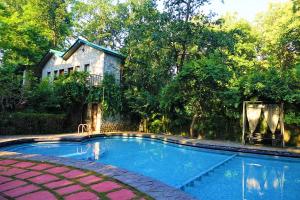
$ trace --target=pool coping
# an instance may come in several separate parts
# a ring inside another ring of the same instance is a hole
[[[300,149],[293,149],[294,151],[290,150],[290,148],[281,148],[267,147],[248,145],[241,145],[234,143],[218,143],[211,141],[207,140],[191,139],[178,136],[162,135],[158,134],[144,133],[132,133],[112,132],[110,133],[99,133],[90,135],[86,134],[74,134],[59,136],[61,135],[55,135],[43,137],[31,136],[33,137],[20,137],[15,139],[1,140],[0,138],[0,147],[8,146],[18,144],[34,142],[81,142],[92,138],[101,137],[109,137],[113,136],[128,137],[137,137],[146,138],[163,141],[176,144],[195,147],[202,148],[235,152],[243,153],[258,154],[276,156],[300,158]]]
[[[93,171],[118,180],[158,200],[169,199],[175,199],[190,200],[194,199],[192,196],[177,188],[169,186],[157,180],[110,165],[107,165],[90,161],[77,160],[68,158],[63,158],[51,156],[46,156],[34,154],[20,154],[22,153],[0,151],[0,157],[23,159],[38,161],[51,162],[59,164],[71,166],[79,168]],[[49,137],[37,137],[33,136],[28,138],[17,138],[4,141],[0,141],[0,147],[3,147],[18,144],[34,142],[80,142],[98,137],[110,137],[114,136],[127,137],[137,137],[146,138],[178,144],[182,145],[209,149],[220,150],[244,153],[259,154],[277,156],[300,158],[300,153],[287,151],[286,149],[266,148],[259,148],[251,146],[224,144],[225,145],[215,144],[208,144],[195,139],[191,139],[164,135],[149,134],[129,133],[108,133],[104,134],[100,133],[100,134],[85,135],[87,134],[79,135],[69,135]]]

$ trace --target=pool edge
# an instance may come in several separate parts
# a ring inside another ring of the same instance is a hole
[[[245,145],[238,145],[232,146],[230,145],[211,144],[203,143],[199,140],[194,140],[172,136],[147,133],[140,134],[136,133],[117,133],[111,132],[113,133],[101,133],[89,135],[64,136],[54,135],[55,136],[50,138],[48,137],[43,138],[41,137],[19,138],[6,141],[0,141],[0,148],[2,147],[14,145],[19,144],[35,142],[60,142],[58,141],[67,142],[80,142],[99,137],[112,137],[116,136],[127,137],[135,137],[146,138],[163,141],[176,144],[194,147],[210,149],[217,150],[221,150],[234,152],[245,153],[266,155],[287,157],[300,158],[300,152],[298,153],[287,151],[286,149],[282,149],[266,147],[260,147]]]

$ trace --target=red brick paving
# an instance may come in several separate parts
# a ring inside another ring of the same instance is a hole
[[[27,170],[16,168],[11,168],[5,171],[0,172],[2,175],[10,176],[15,175],[26,172]]]
[[[14,163],[13,167],[26,168],[30,167],[34,165],[35,165],[35,163],[27,162],[20,162],[15,164]]]
[[[92,189],[98,192],[106,192],[110,191],[114,189],[120,188],[122,187],[118,184],[114,182],[110,181],[104,181],[106,182],[102,182],[91,186]]]
[[[0,195],[0,200],[6,200],[8,199]]]
[[[107,196],[108,197],[112,200],[129,200],[135,197],[135,195],[131,190],[125,189],[123,189],[121,190],[109,193]]]
[[[72,171],[62,174],[64,177],[69,178],[75,178],[80,177],[84,175],[86,175],[86,173],[80,170],[72,170]]]
[[[30,172],[26,172],[21,174],[16,175],[16,178],[22,179],[26,179],[36,176],[43,174],[40,172],[32,171],[28,171]]]
[[[47,191],[41,191],[33,193],[32,193],[16,198],[18,200],[56,200],[57,198],[51,193]]]
[[[112,180],[108,180],[103,176],[80,170],[70,168],[66,166],[56,166],[51,164],[34,162],[21,161],[10,159],[0,160],[0,200],[8,199],[27,200],[53,200],[57,199],[74,200],[100,200],[100,195],[113,200],[125,200],[136,199],[145,196],[135,194],[131,189],[127,189],[122,183],[117,183]]]
[[[15,197],[23,195],[29,193],[39,190],[40,188],[34,185],[28,185],[18,188],[14,189],[4,192],[4,194],[10,197]]]
[[[53,167],[55,168],[48,169],[45,171],[53,174],[60,174],[64,172],[70,171],[70,168],[66,167]]]
[[[45,184],[44,186],[49,187],[47,188],[53,189],[61,187],[66,186],[73,184],[73,182],[66,180],[61,180],[57,181]]]
[[[0,166],[0,172],[2,171],[6,171],[10,168],[8,167]]]
[[[12,180],[12,179],[7,177],[1,176],[0,177],[0,184],[7,182]]]
[[[66,187],[62,188],[61,188],[55,191],[61,195],[69,194],[72,193],[77,192],[83,190],[83,189],[84,188],[79,185],[73,185],[69,186]]]
[[[0,165],[9,165],[17,163],[19,161],[13,160],[1,160],[0,163]]]
[[[37,165],[32,167],[29,169],[36,170],[44,170],[55,166],[48,164],[39,164]]]
[[[91,176],[87,176],[79,179],[78,181],[84,184],[89,184],[101,181],[102,180],[104,179],[98,177],[94,175],[89,175]]]
[[[12,189],[17,188],[17,187],[22,186],[26,184],[26,182],[19,180],[15,180],[8,182],[0,185],[0,192],[1,192]]]
[[[75,193],[67,196],[66,195],[65,200],[97,200],[101,199],[95,194],[90,192],[78,192],[80,193]]]
[[[55,176],[47,174],[44,174],[30,179],[28,180],[37,184],[42,184],[47,183],[53,181],[59,180],[59,178]]]

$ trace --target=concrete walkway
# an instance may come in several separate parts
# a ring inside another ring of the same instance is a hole
[[[72,167],[50,163],[12,159],[0,159],[0,199],[35,200],[54,200],[58,199],[73,200],[97,200],[101,199],[122,200],[135,200],[150,199],[148,196],[115,180],[94,172],[86,170],[78,169]]]

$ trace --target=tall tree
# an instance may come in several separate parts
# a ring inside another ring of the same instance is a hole
[[[62,48],[65,41],[66,37],[70,35],[71,31],[72,23],[72,14],[71,10],[72,0],[30,0],[26,7],[28,14],[31,19],[38,19],[36,23],[40,23],[47,33],[47,35],[51,43],[51,48]]]
[[[69,13],[67,9],[68,3],[63,0],[40,1],[34,0],[19,0],[18,4],[14,4],[9,1],[0,3],[0,32],[1,36],[0,41],[0,47],[2,50],[4,55],[3,60],[3,64],[16,66],[21,64],[24,65],[32,65],[37,63],[41,58],[43,54],[51,48],[62,47],[66,38],[69,34],[69,31],[71,26]]]
[[[203,21],[205,25],[207,16],[200,13],[200,8],[211,0],[165,0],[165,8],[167,12],[170,17],[170,30],[173,48],[177,55],[177,70],[180,70],[184,63],[186,59],[188,54],[189,54],[188,49],[192,44],[194,36],[199,33],[199,29],[203,28]]]
[[[257,21],[257,28],[259,31],[261,38],[261,58],[267,61],[267,65],[275,66],[280,67],[284,69],[292,68],[299,61],[300,45],[299,37],[300,39],[300,28],[299,11],[297,8],[297,1],[294,1],[294,5],[291,1],[284,3],[277,3],[270,4],[269,10],[265,13],[258,16]]]
[[[112,0],[91,0],[89,1],[78,1],[74,4],[75,16],[75,21],[74,25],[76,35],[84,37],[90,41],[94,42],[101,45],[115,49],[123,47],[124,40],[127,35],[127,28],[126,23],[128,19],[130,13],[129,6],[130,6],[128,2],[120,3],[116,3]]]
[[[125,45],[122,50],[128,56],[124,68],[124,80],[126,91],[126,96],[128,100],[128,107],[144,121],[149,120],[153,114],[159,112],[159,104],[158,95],[162,87],[171,79],[173,72],[173,57],[168,38],[169,34],[166,29],[167,17],[164,13],[160,13],[156,8],[156,3],[150,0],[141,3],[138,1],[129,3],[132,11],[130,15],[128,26],[128,36],[125,40]]]

